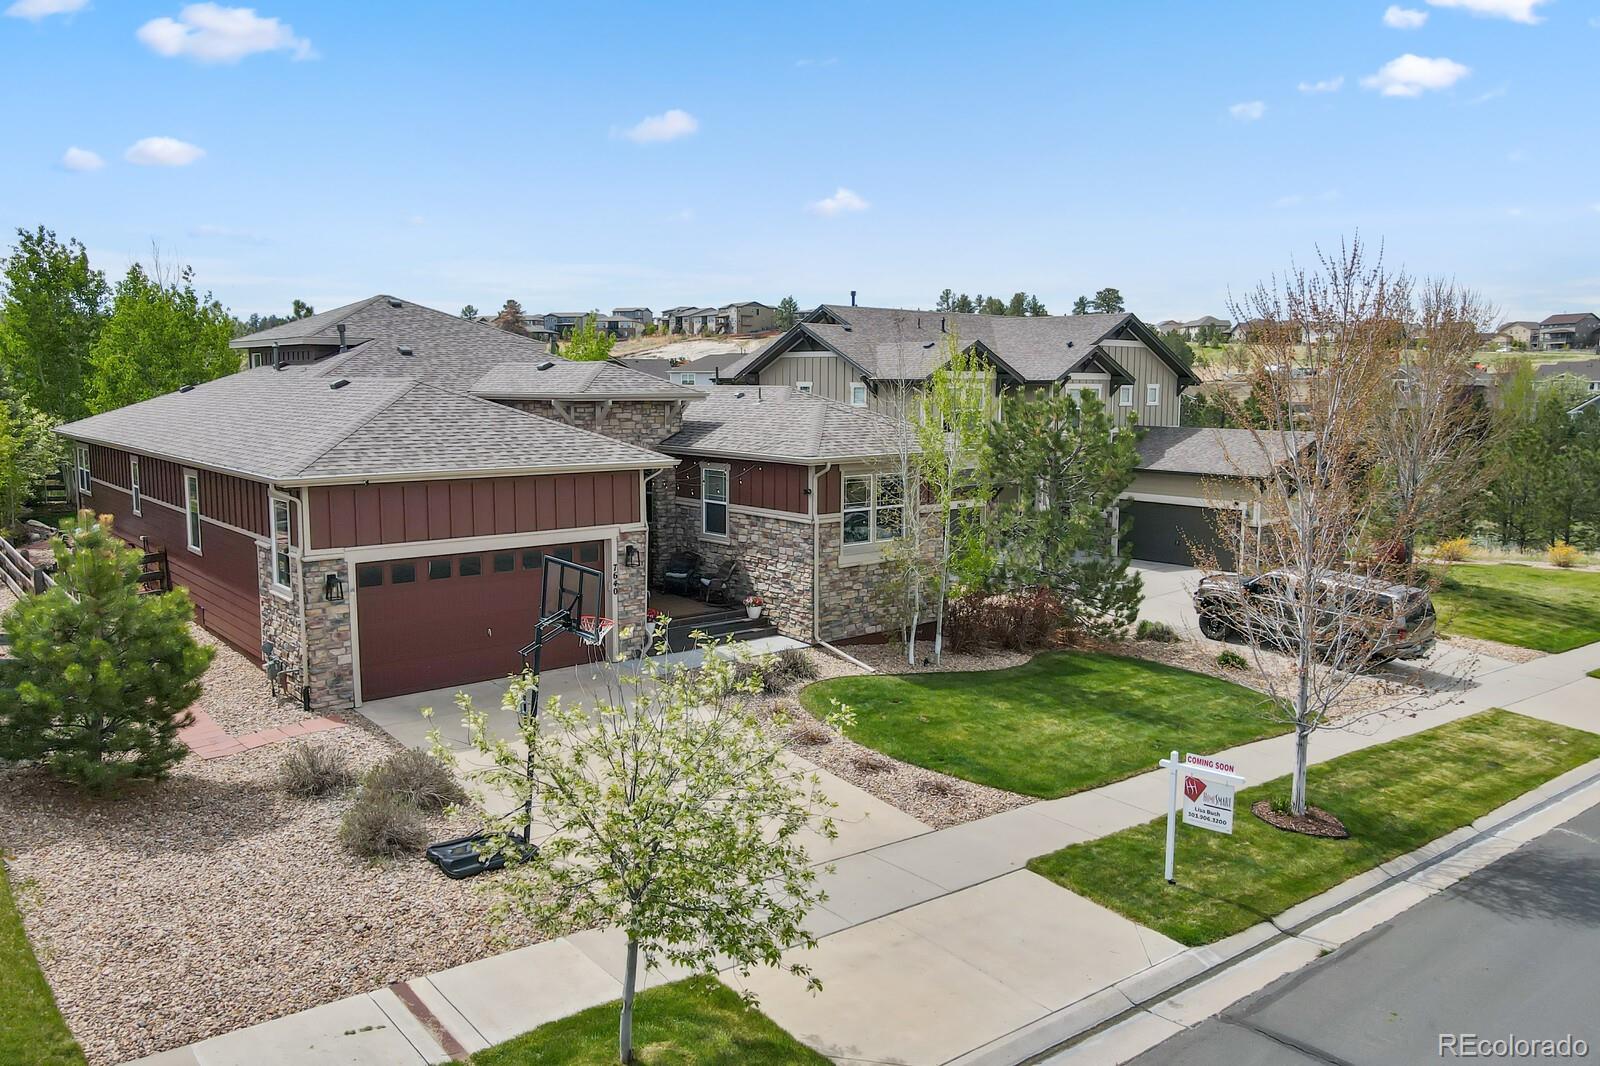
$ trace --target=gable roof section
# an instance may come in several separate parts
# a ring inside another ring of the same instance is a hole
[[[750,359],[728,370],[729,376],[755,373],[794,345],[802,335],[811,337],[870,377],[881,379],[922,380],[942,362],[944,338],[953,330],[964,345],[979,343],[1001,365],[1026,383],[1059,381],[1079,360],[1078,355],[1107,340],[1131,336],[1147,346],[1177,374],[1182,384],[1194,384],[1198,380],[1149,328],[1130,313],[1026,317],[979,315],[834,305],[822,305],[807,321],[801,322]]]
[[[1597,316],[1589,312],[1573,313],[1554,314],[1541,321],[1541,326],[1564,325],[1573,325],[1581,323],[1589,319],[1593,319]]]
[[[1535,369],[1535,377],[1541,380],[1552,379],[1564,376],[1570,376],[1583,380],[1600,380],[1600,357],[1583,360],[1542,364]]]
[[[1257,433],[1251,430],[1190,427],[1153,427],[1146,430],[1138,445],[1139,457],[1137,469],[1218,477],[1265,477],[1284,460],[1289,451],[1279,435],[1269,432]]]
[[[803,392],[789,386],[752,386],[716,385],[707,398],[686,407],[682,429],[659,446],[663,451],[703,456],[723,456],[803,463],[879,458],[898,454],[901,447],[910,443],[910,428],[897,420],[860,408]]]
[[[655,452],[486,401],[403,378],[352,378],[340,387],[310,366],[279,371],[267,368],[245,371],[61,426],[57,431],[72,439],[115,447],[254,479],[284,483],[444,474],[463,477],[493,473],[537,473],[542,470],[656,467],[673,465],[671,460]]]
[[[547,360],[539,363],[521,362],[500,364],[490,369],[469,390],[472,396],[496,399],[604,400],[693,400],[705,397],[705,391],[683,386],[634,368],[607,361],[577,362]]]

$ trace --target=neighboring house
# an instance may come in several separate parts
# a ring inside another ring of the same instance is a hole
[[[655,448],[681,426],[684,407],[704,395],[610,363],[574,364],[551,357],[538,342],[391,297],[379,296],[233,341],[257,368],[59,427],[72,444],[77,502],[112,516],[119,535],[167,550],[173,580],[190,590],[199,623],[253,658],[273,658],[304,686],[307,706],[333,711],[385,696],[456,685],[515,672],[534,623],[543,558],[548,553],[597,567],[609,576],[605,613],[641,631],[647,603],[645,482],[677,462]],[[545,651],[546,667],[577,663],[589,653],[565,637]],[[631,650],[614,634],[609,652]]]
[[[694,306],[686,305],[667,309],[660,314],[657,319],[657,324],[664,333],[675,334],[685,332],[685,317],[698,309]]]
[[[1600,331],[1600,317],[1591,312],[1550,315],[1539,324],[1538,349],[1547,351],[1596,348],[1596,338]]]
[[[620,307],[612,309],[612,315],[619,318],[625,318],[638,322],[641,334],[644,327],[654,324],[654,320],[651,310],[647,307]]]
[[[1197,340],[1203,332],[1212,331],[1218,336],[1224,338],[1228,337],[1233,329],[1232,323],[1228,320],[1207,315],[1196,319],[1181,323],[1176,327],[1176,331],[1182,334],[1186,340]]]
[[[1157,332],[1162,334],[1180,331],[1185,324],[1179,320],[1171,319],[1167,319],[1155,324],[1154,328]]]
[[[1503,323],[1498,328],[1495,336],[1496,342],[1508,347],[1513,343],[1520,344],[1527,348],[1532,349],[1538,346],[1540,327],[1538,322],[1521,320]]]
[[[1560,363],[1551,363],[1538,366],[1535,371],[1535,384],[1548,386],[1563,380],[1570,381],[1587,393],[1600,393],[1600,357],[1586,360]]]
[[[746,353],[740,352],[724,352],[705,355],[690,360],[623,360],[624,364],[684,386],[694,388],[703,388],[718,383],[721,368],[730,366],[742,359]]]
[[[756,301],[728,304],[719,310],[717,332],[732,335],[739,335],[769,331],[777,328],[778,308]]]

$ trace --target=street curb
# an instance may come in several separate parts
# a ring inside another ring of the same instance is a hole
[[[1595,759],[1549,780],[1471,823],[1296,905],[1277,916],[1217,942],[1188,949],[976,1049],[948,1061],[947,1066],[1009,1066],[1038,1063],[1141,1018],[1158,1017],[1169,1026],[1140,1023],[1147,1032],[1172,1036],[1171,1023],[1183,1027],[1193,1023],[1180,1021],[1192,1008],[1180,1006],[1177,1018],[1152,1010],[1174,999],[1173,993],[1194,989],[1273,952],[1281,958],[1306,951],[1286,947],[1297,942],[1313,953],[1287,969],[1269,966],[1260,984],[1205,1012],[1202,1019],[1378,925],[1521,846],[1527,839],[1498,838],[1501,831],[1551,812],[1561,815],[1552,826],[1600,802],[1600,792],[1570,813],[1553,811],[1561,803],[1600,785],[1600,759]],[[1331,924],[1348,913],[1359,917],[1351,923]],[[1127,1006],[1111,1009],[1118,998]]]

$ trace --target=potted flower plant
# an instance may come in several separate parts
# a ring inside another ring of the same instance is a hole
[[[647,608],[646,629],[647,645],[653,648],[655,641],[655,636],[661,614],[660,610],[656,608]]]
[[[764,605],[763,599],[758,595],[752,594],[744,598],[743,603],[746,609],[748,618],[754,620],[761,616]]]

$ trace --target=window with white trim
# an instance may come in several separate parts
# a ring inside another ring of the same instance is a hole
[[[858,382],[852,382],[850,385],[850,402],[852,406],[861,407],[867,407],[867,387],[864,383]]]
[[[1160,405],[1160,383],[1148,383],[1146,390],[1146,402],[1147,406],[1155,407]]]
[[[693,372],[680,372],[677,376],[678,384],[685,386],[692,386],[696,385],[696,374]]]
[[[201,550],[202,536],[200,484],[197,472],[187,469],[184,473],[186,536],[188,549],[198,554]]]
[[[797,381],[796,387],[800,393],[807,395],[813,395],[813,381]]]
[[[897,539],[904,533],[905,513],[905,482],[900,474],[860,474],[844,476],[842,490],[842,543],[847,547]]]
[[[1122,384],[1119,390],[1119,406],[1124,407],[1132,407],[1134,404],[1134,386],[1131,384]]]
[[[702,529],[706,536],[725,537],[728,533],[728,467],[703,465],[701,469]]]
[[[272,521],[272,583],[275,590],[286,594],[292,592],[290,551],[291,537],[291,510],[290,501],[275,497],[271,498]]]
[[[79,444],[76,449],[77,484],[79,493],[83,495],[91,494],[90,470],[89,461],[89,450],[87,445]]]
[[[134,516],[142,516],[142,501],[140,459],[137,455],[130,455],[130,479],[131,511]]]

